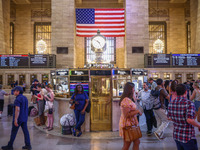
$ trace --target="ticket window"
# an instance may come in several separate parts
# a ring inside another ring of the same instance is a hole
[[[23,85],[23,84],[25,81],[25,75],[19,75],[19,85]]]
[[[33,74],[31,75],[30,76],[30,82],[31,86],[32,84],[35,78],[36,79],[37,79],[37,75]]]
[[[164,80],[170,80],[170,74],[166,73],[164,75]]]
[[[187,81],[190,81],[194,79],[193,76],[193,74],[187,74],[186,77],[187,77]]]
[[[3,75],[0,75],[0,83],[2,86],[3,82]]]
[[[198,80],[200,80],[200,74],[197,75]]]
[[[156,80],[159,78],[159,74],[155,73],[152,73],[152,77],[155,81]]]
[[[42,77],[42,83],[47,82],[48,84],[48,74],[43,74]]]
[[[15,82],[14,79],[14,75],[8,75],[8,80],[7,85],[10,85]]]
[[[175,74],[175,79],[178,80],[178,83],[182,83],[182,74]]]

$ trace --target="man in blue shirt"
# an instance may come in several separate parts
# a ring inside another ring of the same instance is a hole
[[[22,149],[26,149],[30,150],[32,149],[31,146],[29,132],[27,127],[28,115],[28,101],[26,97],[24,96],[23,95],[23,91],[22,87],[18,86],[16,86],[13,90],[16,97],[14,104],[13,118],[11,134],[10,139],[7,146],[0,147],[4,150],[13,150],[13,144],[17,134],[19,128],[21,125],[22,130],[23,130],[25,142],[25,146],[22,147]]]

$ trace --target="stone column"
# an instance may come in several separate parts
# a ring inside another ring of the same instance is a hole
[[[75,54],[75,50],[74,52],[75,46],[74,48],[75,38],[75,4],[74,0],[53,0],[51,1],[52,9],[52,15],[51,19],[52,29],[52,42],[51,40],[52,46],[52,54],[56,54],[57,52],[57,47],[68,47],[68,54],[57,54],[57,68],[70,67],[74,67],[75,61],[74,63]]]
[[[125,4],[126,14],[126,44],[125,42],[126,50],[126,56],[125,54],[126,59],[126,63],[125,67],[131,68],[132,67],[139,68],[143,68],[144,66],[144,54],[149,52],[149,29],[148,31],[149,18],[148,13],[149,15],[148,4],[148,0],[126,0],[126,6]],[[144,47],[144,53],[138,53],[132,53],[132,47]]]
[[[191,0],[190,3],[190,14],[191,18],[190,16],[191,20],[191,53],[195,53],[196,47],[196,36],[197,20],[197,15],[198,11],[197,13],[198,4],[198,0]]]
[[[5,54],[4,43],[4,31],[3,16],[3,7],[2,0],[0,0],[0,52],[1,54]]]
[[[4,50],[6,54],[10,54],[10,0],[4,0],[2,1],[3,9],[3,19],[4,21],[3,20],[4,30]]]
[[[167,27],[169,29],[168,40],[168,53],[187,53],[187,45],[186,40],[187,42],[186,35],[186,27],[185,16],[185,12],[184,8],[170,8],[169,11],[169,18],[170,20]]]
[[[200,53],[200,0],[198,0],[198,4],[197,7],[198,5],[197,10],[197,16],[196,31],[196,40],[195,43],[196,41],[195,49],[194,53]]]

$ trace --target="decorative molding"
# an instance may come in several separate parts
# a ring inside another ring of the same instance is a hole
[[[169,9],[167,8],[149,8],[149,16],[152,17],[169,17]]]
[[[185,11],[185,17],[190,17],[190,8],[186,8]]]
[[[16,18],[16,10],[14,9],[10,9],[10,18]]]
[[[31,4],[30,0],[11,0],[16,4]]]
[[[37,10],[35,9],[31,11],[31,18],[40,18],[41,16],[44,17],[51,18],[51,9],[46,9],[42,10],[38,9]]]

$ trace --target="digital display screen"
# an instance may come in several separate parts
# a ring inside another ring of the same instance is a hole
[[[170,54],[154,54],[153,57],[153,65],[156,66],[170,66]]]
[[[45,55],[30,55],[30,66],[33,67],[47,67],[47,56]]]
[[[173,66],[179,67],[184,66],[199,66],[200,64],[200,54],[172,54],[172,62]]]
[[[89,96],[89,83],[87,82],[70,82],[70,95],[72,96],[75,90],[76,86],[76,85],[81,84],[83,86],[84,92],[86,92]]]
[[[0,55],[0,67],[28,67],[28,62],[29,60],[28,55]]]

